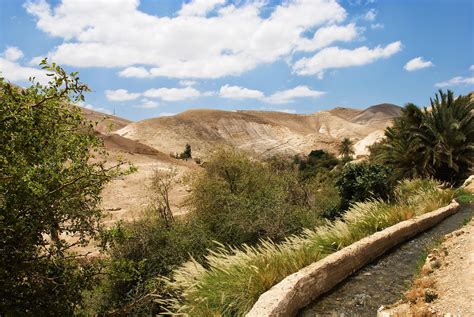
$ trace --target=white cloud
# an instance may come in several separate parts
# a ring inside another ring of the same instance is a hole
[[[158,116],[159,117],[172,116],[176,115],[176,113],[166,112],[161,112],[163,113],[159,113]]]
[[[16,61],[24,56],[23,52],[19,49],[16,47],[7,47],[3,54],[6,60],[13,62]]]
[[[149,98],[159,98],[164,101],[179,101],[193,99],[201,96],[201,92],[191,87],[187,87],[183,88],[155,88],[147,90],[142,95]]]
[[[143,67],[128,67],[118,73],[120,77],[124,77],[147,78],[152,77],[149,71]]]
[[[430,61],[425,61],[421,56],[412,59],[409,61],[404,65],[404,69],[410,72],[413,71],[429,67],[433,67],[435,65]]]
[[[287,113],[291,114],[295,114],[296,112],[296,110],[294,109],[275,109],[274,111]]]
[[[192,0],[192,1],[186,4],[184,4],[178,14],[182,16],[206,16],[206,14],[212,11],[216,6],[224,4],[226,0]]]
[[[357,38],[359,33],[354,22],[345,26],[332,25],[330,26],[321,28],[316,31],[312,39],[301,39],[298,49],[302,51],[314,51],[320,49],[333,43],[337,41],[348,42],[353,40]]]
[[[41,70],[36,68],[23,66],[16,62],[23,54],[20,50],[15,48],[13,51],[11,47],[5,50],[0,58],[0,76],[12,82],[19,82],[28,81],[30,77],[35,77],[38,82],[45,84],[50,80],[46,75],[46,71]]]
[[[120,89],[116,90],[106,90],[105,93],[107,99],[111,101],[125,101],[134,100],[141,96],[140,95],[139,93],[130,93],[125,89]]]
[[[179,83],[181,86],[193,86],[197,84],[197,82],[192,80],[180,80]]]
[[[62,42],[47,54],[49,58],[60,64],[78,67],[121,67],[120,76],[125,77],[151,78],[161,76],[180,78],[216,78],[244,73],[260,65],[286,59],[296,51],[317,49],[336,41],[349,41],[356,38],[355,25],[335,26],[345,20],[347,13],[336,0],[289,0],[275,6],[267,1],[241,1],[233,2],[221,0],[194,0],[186,4],[173,17],[152,15],[139,10],[139,0],[64,0],[52,7],[45,0],[30,0],[25,5],[26,10],[37,19],[37,27],[51,36],[62,38]],[[305,37],[309,32],[311,40]]]
[[[370,27],[375,30],[378,29],[382,29],[384,28],[384,24],[380,23],[372,23]]]
[[[366,13],[363,17],[364,20],[369,21],[374,21],[377,15],[377,11],[374,9],[370,9],[370,10],[366,12]]]
[[[325,70],[329,69],[342,68],[354,66],[359,66],[371,63],[382,58],[387,58],[400,51],[401,49],[401,41],[396,41],[384,47],[377,46],[374,50],[364,46],[352,50],[346,49],[342,49],[338,47],[332,47],[326,48],[317,53],[312,58],[303,58],[297,61],[293,66],[293,71],[299,75],[318,75],[319,78],[322,78]]]
[[[263,92],[242,87],[237,86],[233,86],[225,85],[220,88],[219,96],[224,98],[239,99],[260,99],[264,97],[264,96]]]
[[[78,106],[91,110],[108,114],[112,114],[112,112],[108,109],[101,107],[97,107],[93,105],[89,104],[78,103]]]
[[[150,100],[145,98],[141,100],[141,104],[134,106],[135,108],[139,108],[150,109],[159,107],[159,103],[155,101]]]
[[[469,68],[469,70],[474,71],[474,65],[471,65]]]
[[[275,93],[268,97],[264,98],[264,101],[268,103],[279,104],[291,103],[296,98],[308,97],[315,98],[320,97],[326,93],[322,91],[313,90],[306,86],[298,86],[291,89],[280,91],[275,92]]]
[[[469,85],[474,85],[474,77],[464,77],[459,76],[452,78],[449,80],[441,82],[435,84],[435,87],[441,87],[439,88],[452,86]]]

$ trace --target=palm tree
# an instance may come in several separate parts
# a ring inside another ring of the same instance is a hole
[[[431,177],[452,183],[459,183],[471,172],[474,164],[474,121],[472,113],[474,105],[469,95],[455,98],[453,92],[448,90],[446,94],[441,89],[431,101],[431,108],[422,110],[413,104],[407,104],[403,110],[400,117],[394,120],[394,125],[385,131],[386,141],[382,146],[381,155],[383,162],[392,166],[397,177],[402,178],[425,177]]]
[[[343,160],[349,160],[354,153],[353,142],[348,138],[344,138],[341,142],[339,146],[339,154],[342,156]]]

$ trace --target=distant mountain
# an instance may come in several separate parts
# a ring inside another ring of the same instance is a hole
[[[223,145],[233,146],[254,153],[258,156],[269,156],[277,154],[290,155],[305,153],[317,148],[336,152],[337,146],[342,138],[348,137],[356,142],[360,142],[370,135],[370,140],[363,141],[364,147],[357,147],[358,154],[367,154],[365,146],[372,143],[381,136],[384,128],[390,124],[392,119],[399,115],[401,108],[395,105],[387,104],[381,104],[362,110],[347,108],[337,108],[327,111],[322,111],[307,115],[291,114],[280,112],[250,111],[229,111],[202,109],[189,110],[174,116],[154,118],[131,123],[115,132],[124,137],[135,140],[166,153],[177,153],[182,151],[186,143],[190,143],[195,156],[205,157],[218,146]]]
[[[381,122],[385,123],[387,121],[399,116],[402,108],[398,106],[393,104],[384,103],[382,104],[375,105],[366,109],[357,115],[350,119],[351,122],[361,124],[365,124]]]

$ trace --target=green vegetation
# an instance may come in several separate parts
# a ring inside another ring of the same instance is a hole
[[[430,177],[453,184],[459,184],[471,173],[474,162],[474,121],[473,116],[474,104],[469,95],[455,98],[453,92],[448,90],[446,94],[441,89],[431,101],[431,108],[422,110],[413,104],[407,104],[403,110],[401,117],[395,119],[393,127],[388,127],[385,133],[386,139],[380,144],[372,147],[375,153],[371,157],[377,161],[387,164],[393,168],[396,179],[419,177]]]
[[[339,153],[342,157],[342,160],[346,162],[351,160],[354,153],[353,142],[348,138],[344,138],[341,142],[338,149]]]
[[[323,176],[304,181],[299,178],[296,172],[282,162],[283,167],[279,169],[277,162],[268,164],[253,160],[242,153],[223,149],[216,152],[204,166],[204,170],[192,180],[192,191],[190,202],[194,217],[206,226],[213,239],[225,244],[238,245],[242,243],[255,243],[262,238],[270,238],[274,240],[280,240],[289,234],[296,232],[307,226],[312,226],[318,222],[322,213],[337,206],[338,202],[338,193],[331,181],[323,181]]]
[[[381,165],[365,163],[361,163],[357,164],[349,164],[345,166],[336,184],[340,192],[342,201],[341,206],[342,210],[347,209],[351,203],[364,201],[370,198],[388,199],[392,193],[393,189],[393,182],[391,179],[390,169]]]
[[[474,201],[474,194],[466,190],[461,188],[461,189],[456,190],[456,199],[459,203],[464,204],[473,203]]]
[[[182,159],[186,160],[192,158],[192,152],[191,145],[188,143],[187,143],[184,150],[179,156],[180,159]]]
[[[188,313],[194,316],[243,315],[249,310],[261,294],[290,274],[366,236],[399,222],[433,210],[450,202],[454,195],[452,190],[439,190],[437,182],[426,180],[414,180],[401,182],[395,191],[394,203],[388,203],[381,200],[373,200],[355,204],[347,211],[341,219],[317,227],[313,230],[306,230],[304,234],[288,237],[285,242],[278,244],[266,240],[254,247],[245,245],[234,248],[222,247],[206,256],[206,262],[204,266],[195,261],[188,262],[175,272],[174,279],[169,286],[181,296],[167,301],[174,312]]]
[[[89,88],[78,80],[77,73],[68,74],[56,64],[48,65],[44,60],[41,65],[49,72],[51,81],[44,86],[34,82],[30,88],[20,89],[0,79],[0,187],[0,285],[0,315],[14,316],[19,315],[71,315],[82,302],[81,291],[91,287],[99,267],[97,262],[87,260],[71,252],[71,248],[86,245],[99,231],[101,212],[99,206],[103,185],[120,173],[118,166],[106,167],[104,159],[106,154],[102,147],[102,141],[95,136],[92,130],[93,124],[82,117],[79,109],[69,103],[84,100],[83,94]]]

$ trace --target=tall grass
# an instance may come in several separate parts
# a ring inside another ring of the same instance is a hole
[[[314,262],[366,236],[402,221],[433,210],[449,203],[455,197],[451,189],[444,190],[438,189],[438,184],[430,180],[412,180],[399,183],[392,203],[376,200],[354,204],[341,219],[317,227],[313,230],[306,229],[302,235],[288,237],[281,245],[267,240],[254,247],[244,245],[239,248],[227,248],[223,246],[209,253],[206,259],[206,268],[194,261],[190,261],[174,272],[173,280],[168,285],[177,296],[167,302],[175,313],[186,313],[192,316],[240,316],[249,311],[260,295],[289,275]]]

